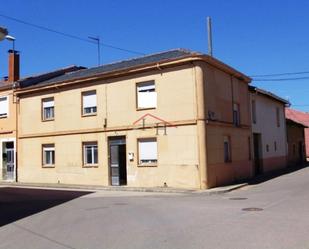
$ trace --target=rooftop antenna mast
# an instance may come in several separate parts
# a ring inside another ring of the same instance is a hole
[[[208,16],[207,19],[207,24],[208,40],[208,55],[212,57],[213,55],[212,37],[212,24],[211,17]]]
[[[96,42],[97,43],[97,47],[98,61],[98,66],[102,65],[101,64],[101,60],[100,56],[101,52],[100,51],[100,47],[101,43],[100,42],[100,38],[99,36],[95,37],[91,37],[89,36],[88,38]]]

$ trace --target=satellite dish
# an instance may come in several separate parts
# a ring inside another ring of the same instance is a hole
[[[8,34],[8,30],[7,29],[0,26],[0,40],[1,42],[4,38],[5,39]]]

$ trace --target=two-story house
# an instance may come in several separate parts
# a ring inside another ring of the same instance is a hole
[[[283,168],[287,166],[287,134],[285,116],[285,107],[289,105],[289,102],[282,98],[262,89],[249,85],[252,120],[253,143],[254,165],[254,171],[256,175]]]
[[[200,53],[178,49],[88,69],[82,69],[46,79],[39,80],[34,83],[22,84],[16,92],[18,107],[18,178],[19,182],[103,185],[122,185],[142,187],[152,187],[163,186],[202,189],[238,181],[252,176],[251,145],[251,127],[248,85],[250,78],[216,59]]]

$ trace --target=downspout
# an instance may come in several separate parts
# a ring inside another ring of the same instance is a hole
[[[198,149],[199,165],[200,185],[200,189],[204,189],[208,188],[207,167],[207,149],[206,144],[207,146],[206,133],[206,111],[205,104],[206,100],[205,91],[204,75],[203,64],[202,62],[194,62],[193,65],[194,65],[195,77],[196,98],[197,114],[196,112],[197,124],[197,129]]]

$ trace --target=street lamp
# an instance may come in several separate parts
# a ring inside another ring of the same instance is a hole
[[[4,40],[8,34],[8,30],[7,29],[0,26],[0,41]]]

